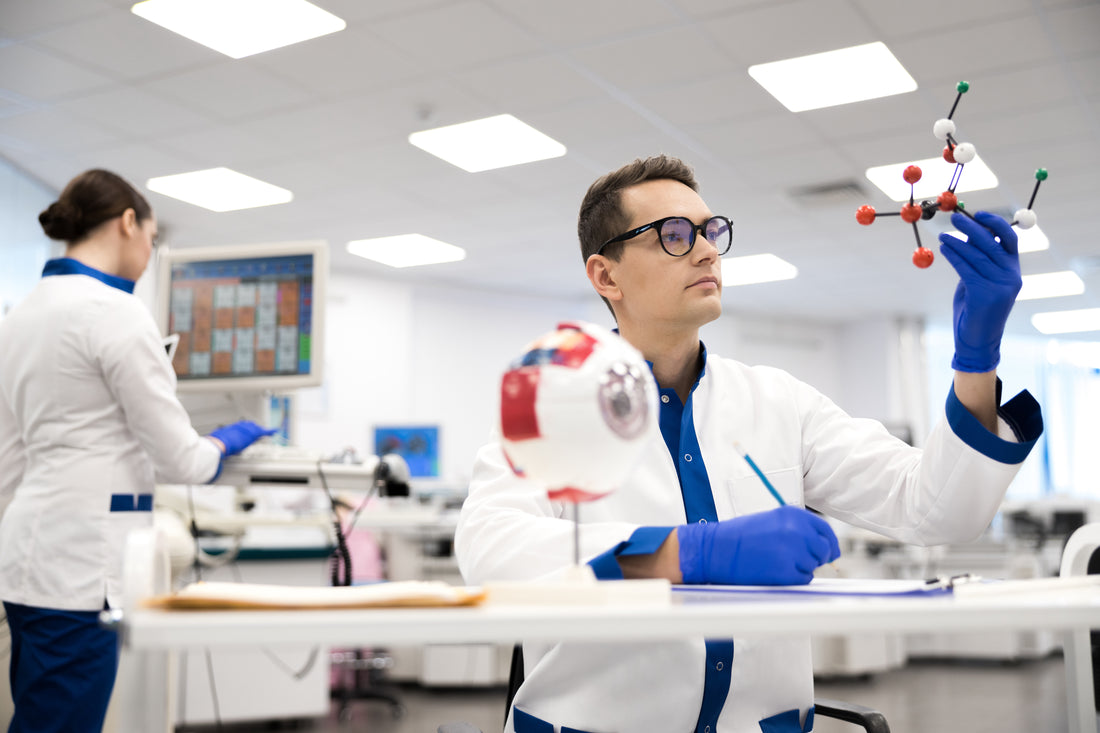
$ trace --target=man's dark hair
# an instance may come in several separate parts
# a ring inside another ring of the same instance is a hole
[[[629,216],[621,207],[621,190],[650,180],[667,179],[677,181],[698,192],[698,187],[692,168],[679,159],[662,154],[634,161],[598,179],[590,186],[583,199],[578,218],[578,234],[582,257],[585,262],[608,240],[624,232],[629,224]],[[614,243],[605,248],[602,254],[617,262],[625,243]],[[611,309],[610,303],[604,298],[604,302]]]

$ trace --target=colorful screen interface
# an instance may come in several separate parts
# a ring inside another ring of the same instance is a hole
[[[180,338],[173,362],[175,370],[180,379],[250,377],[276,375],[305,375],[310,373],[311,353],[313,255],[295,255],[262,258],[181,263],[172,267],[169,326],[169,333],[178,333]]]

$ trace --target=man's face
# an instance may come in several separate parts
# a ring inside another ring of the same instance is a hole
[[[721,313],[721,261],[715,247],[697,232],[694,247],[683,257],[672,257],[661,248],[657,231],[651,229],[624,243],[620,261],[608,263],[622,296],[614,305],[620,324],[645,324],[665,329],[696,328],[718,318]],[[680,182],[661,179],[648,181],[623,190],[620,203],[630,219],[626,231],[666,217],[683,215],[698,226],[714,215],[698,194]]]

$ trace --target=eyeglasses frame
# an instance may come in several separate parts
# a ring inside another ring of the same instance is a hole
[[[658,233],[658,239],[662,249],[669,255],[675,257],[683,257],[691,252],[697,239],[697,232],[702,232],[706,240],[705,229],[708,224],[715,219],[723,220],[728,226],[730,233],[729,243],[724,251],[718,252],[719,256],[726,254],[732,247],[732,235],[733,223],[729,218],[721,215],[716,215],[709,218],[698,226],[686,216],[669,216],[641,226],[610,239],[600,245],[595,254],[600,255],[607,246],[611,244],[628,240],[638,236],[648,230],[653,229]],[[673,219],[682,219],[688,222],[691,227],[691,238],[687,249],[682,254],[674,254],[667,249],[660,233],[663,224]]]

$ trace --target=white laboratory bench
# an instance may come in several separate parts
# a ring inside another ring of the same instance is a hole
[[[521,640],[625,642],[742,635],[831,634],[870,631],[907,632],[1048,629],[1065,633],[1070,732],[1096,733],[1088,657],[1088,630],[1100,623],[1100,586],[1079,584],[1073,587],[1042,588],[1033,591],[910,597],[697,593],[674,593],[672,603],[645,605],[622,604],[529,606],[485,604],[477,607],[274,611],[172,611],[141,608],[138,595],[130,595],[118,622],[125,648],[146,662],[164,653],[194,648],[239,649],[257,645],[327,645],[364,646],[396,644],[514,643]],[[170,724],[156,689],[156,674],[141,675],[137,689],[130,689],[134,729],[160,731]],[[163,588],[162,570],[152,564],[156,537],[132,536],[126,577],[131,588]],[[1083,575],[1088,556],[1100,545],[1100,525],[1092,525],[1069,540],[1062,568],[1062,576]]]

